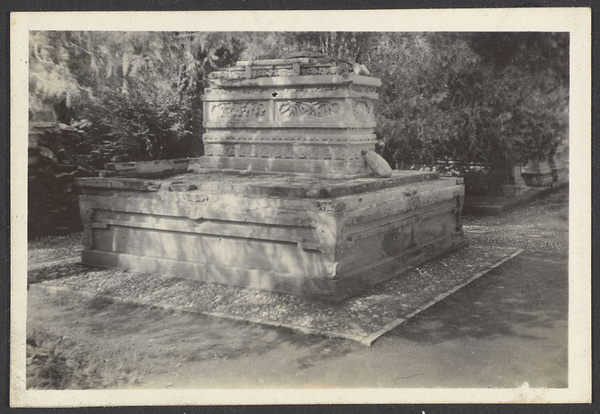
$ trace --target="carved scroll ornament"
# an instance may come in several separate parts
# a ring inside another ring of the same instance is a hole
[[[265,115],[266,111],[266,107],[265,104],[258,102],[241,102],[237,103],[227,102],[223,102],[217,104],[212,107],[211,112],[215,117],[228,119],[237,118],[256,118]]]

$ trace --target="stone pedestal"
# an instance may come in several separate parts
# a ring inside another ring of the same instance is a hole
[[[362,178],[339,180],[284,175],[184,174],[160,180],[133,178],[79,178],[81,212],[85,228],[86,246],[81,260],[86,264],[114,267],[296,294],[333,301],[338,301],[397,275],[411,266],[465,245],[460,219],[464,189],[454,178],[439,179],[436,173],[396,172],[390,179]]]
[[[548,156],[548,164],[551,170],[551,174],[553,179],[553,182],[558,183],[568,182],[568,161],[569,155],[568,146],[563,144],[558,147],[555,152]]]

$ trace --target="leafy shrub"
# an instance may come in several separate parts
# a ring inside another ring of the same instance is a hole
[[[373,75],[382,78],[383,84],[380,93],[377,133],[383,143],[381,151],[400,168],[434,166],[439,159],[452,160],[462,165],[466,172],[472,164],[484,164],[488,171],[507,172],[511,165],[546,156],[553,151],[561,140],[567,135],[568,119],[568,35],[549,33],[481,33],[408,34],[382,34],[384,39],[370,55]]]
[[[80,137],[79,147],[70,151],[79,154],[86,150],[94,166],[108,161],[147,160],[202,155],[202,105],[203,81],[210,72],[220,67],[234,63],[242,49],[241,42],[225,33],[171,32],[32,32],[30,38],[30,107],[32,111],[43,110],[43,102],[53,99],[61,107],[58,120],[67,126],[66,130]]]

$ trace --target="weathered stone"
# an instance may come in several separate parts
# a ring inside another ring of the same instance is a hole
[[[187,170],[190,164],[198,158],[181,158],[183,159],[159,160],[140,162],[131,162],[109,163],[105,166],[108,171],[114,175],[143,176],[148,176],[153,175],[157,176],[179,172]]]
[[[431,173],[396,172],[391,180],[386,180],[359,178],[332,183],[326,179],[305,183],[303,177],[256,176],[253,180],[231,174],[226,182],[221,174],[189,174],[188,180],[195,180],[197,189],[186,192],[168,191],[172,184],[166,180],[156,182],[160,189],[150,192],[143,183],[115,193],[113,179],[106,179],[104,188],[97,178],[90,187],[85,187],[87,179],[80,179],[83,192],[80,199],[82,209],[94,211],[84,225],[92,244],[83,251],[83,262],[92,264],[123,267],[135,270],[306,295],[339,300],[394,276],[407,267],[464,244],[459,220],[464,188],[451,179],[432,179]],[[279,178],[289,184],[285,188],[274,178]],[[181,175],[173,179],[180,183]],[[416,178],[426,179],[415,183]]]
[[[135,177],[89,178],[77,179],[86,243],[81,260],[86,263],[297,294],[337,301],[396,276],[408,267],[465,245],[460,219],[465,187],[454,178],[440,179],[436,172],[391,172],[372,163],[380,178],[370,173],[362,153],[374,154],[374,106],[380,79],[351,74],[352,67],[338,66],[322,56],[300,54],[283,60],[239,62],[236,66],[211,74],[211,84],[204,95],[205,156],[176,163],[113,165],[114,171]],[[187,168],[195,172],[176,174]]]
[[[551,174],[554,182],[568,182],[568,172],[569,156],[568,152],[569,149],[567,145],[561,144],[553,153],[549,154],[548,159],[548,164],[551,170]]]
[[[368,173],[361,151],[372,149],[376,140],[374,133],[374,102],[378,98],[377,89],[382,83],[379,79],[365,76],[349,75],[333,63],[315,63],[316,57],[305,56],[286,59],[241,62],[237,65],[211,74],[210,86],[204,94],[204,125],[207,131],[203,136],[206,156],[200,162],[201,166],[224,169],[316,174],[332,177],[347,177],[351,175],[364,175]]]
[[[552,172],[551,168],[546,160],[542,161],[538,159],[533,159],[524,167],[522,172],[522,176],[527,186],[534,187],[540,187],[547,186],[551,185],[553,181]]]
[[[378,154],[373,151],[369,151],[364,153],[364,157],[368,167],[376,176],[380,177],[389,178],[392,174],[392,170],[386,160]]]

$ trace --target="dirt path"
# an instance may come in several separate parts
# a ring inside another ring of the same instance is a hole
[[[566,261],[553,254],[540,254],[519,256],[392,331],[369,348],[347,340],[327,338],[198,315],[176,313],[144,307],[134,307],[71,296],[49,296],[34,290],[30,294],[28,331],[41,330],[62,334],[67,348],[66,354],[79,354],[78,350],[86,350],[92,365],[106,359],[99,374],[107,380],[99,386],[155,388],[258,387],[331,387],[516,387],[527,381],[531,386],[566,387],[567,329]]]
[[[72,295],[48,295],[36,289],[29,290],[27,336],[40,338],[31,351],[60,340],[61,355],[77,359],[79,376],[65,388],[122,388],[251,388],[438,387],[517,387],[527,381],[531,387],[567,387],[567,305],[568,301],[567,256],[556,251],[536,252],[529,250],[499,267],[385,335],[368,348],[352,341],[302,334],[288,330],[145,307],[136,307]],[[492,227],[534,225],[539,230],[564,232],[566,225],[560,215],[565,212],[566,201],[564,194],[541,203],[535,210],[521,209],[504,218],[489,221],[467,218],[467,226]],[[542,210],[556,211],[555,219],[547,220]],[[518,234],[513,237],[514,244],[523,242]],[[551,229],[542,222],[551,223]]]

